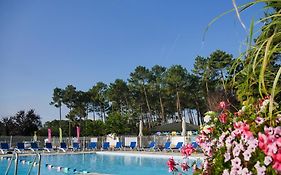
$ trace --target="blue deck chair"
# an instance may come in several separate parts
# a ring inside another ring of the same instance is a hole
[[[53,150],[53,148],[52,143],[46,143],[44,149],[45,150],[48,152],[51,152],[49,151]]]
[[[180,151],[183,145],[183,142],[178,142],[176,146],[172,148],[171,149],[173,153],[176,149],[177,150]]]
[[[1,143],[1,144],[0,148],[1,146],[0,151],[3,155],[4,154],[8,152],[8,151],[12,151],[14,150],[10,148],[8,143]]]
[[[37,142],[33,142],[32,144],[31,142],[31,146],[30,150],[34,152],[36,151],[43,150],[45,149],[43,149],[38,147],[38,146]]]
[[[170,144],[171,146],[171,142],[169,141],[167,141],[164,146],[163,150],[166,151],[170,150],[171,149]]]
[[[195,151],[200,152],[202,152],[202,150],[200,146],[199,146],[197,142],[193,141],[192,144],[191,144]]]
[[[109,142],[103,142],[103,144],[101,150],[109,150],[110,144]]]
[[[88,149],[91,150],[96,150],[97,148],[97,142],[90,142],[88,146]]]
[[[132,151],[133,150],[136,148],[136,142],[134,140],[133,142],[131,142],[129,147]]]
[[[60,142],[60,147],[57,149],[62,151],[65,152],[66,152],[67,148],[66,143],[62,142],[61,144]]]
[[[191,144],[194,149],[197,149],[199,145],[198,144],[197,142],[192,142],[192,144]]]
[[[141,148],[143,149],[141,150],[152,151],[150,150],[157,151],[155,150],[156,146],[156,142],[152,141],[151,141],[148,146],[148,147]]]
[[[117,149],[117,150],[121,150],[123,146],[121,145],[124,143],[120,142],[116,142],[116,144],[114,148],[114,150]]]
[[[16,152],[21,153],[25,151],[26,149],[24,143],[20,142],[18,143],[17,144],[17,148],[16,146],[15,151],[18,151]]]
[[[77,151],[80,150],[80,144],[78,142],[74,142],[73,145],[73,151]]]

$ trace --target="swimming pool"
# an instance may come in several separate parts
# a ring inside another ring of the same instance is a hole
[[[95,154],[68,154],[64,155],[42,155],[41,175],[50,175],[75,174],[74,170],[76,170],[76,173],[80,172],[87,172],[103,174],[126,175],[151,175],[149,174],[158,175],[169,175],[168,169],[166,165],[167,157],[156,157],[158,156],[151,157],[132,155],[121,156],[121,155]],[[31,161],[33,157],[20,157],[18,175],[26,175],[29,167],[29,161]],[[9,160],[5,159],[0,159],[0,171],[5,172],[7,165]],[[33,167],[32,175],[35,175],[37,171],[37,167]],[[9,174],[13,175],[13,163]],[[60,169],[58,172],[58,167],[64,167]],[[190,171],[189,174],[193,174]]]

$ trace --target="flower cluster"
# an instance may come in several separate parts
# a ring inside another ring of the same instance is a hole
[[[281,126],[280,128],[281,116],[280,111],[278,112],[279,107],[277,103],[273,103],[274,109],[276,111],[271,119],[267,116],[270,100],[270,96],[268,96],[263,99],[259,100],[257,104],[249,104],[244,106],[239,110],[233,113],[228,110],[229,105],[225,102],[218,103],[220,111],[216,112],[210,111],[205,114],[204,120],[205,124],[200,129],[200,133],[196,140],[206,157],[201,170],[197,171],[197,174],[212,174],[235,175],[250,175],[255,174],[259,175],[272,174],[281,174]]]
[[[273,165],[273,168],[281,172],[281,127],[279,126],[275,128],[269,127],[265,127],[264,130],[265,133],[264,134],[260,133],[258,135],[259,144],[258,145],[259,147],[264,153],[266,155],[264,163],[265,165],[269,165],[272,161]]]
[[[173,172],[171,173],[181,175],[184,174],[182,173],[188,170],[190,168],[188,164],[188,156],[189,156],[193,153],[194,149],[191,144],[187,144],[183,146],[181,150],[181,153],[183,157],[183,162],[177,162],[172,158],[174,157],[169,158],[168,162],[167,163],[169,171],[169,172]],[[176,167],[178,166],[180,167],[182,172],[180,172],[179,168]]]

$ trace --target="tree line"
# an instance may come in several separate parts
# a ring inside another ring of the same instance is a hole
[[[68,134],[72,135],[75,126],[85,125],[86,120],[88,128],[90,123],[98,123],[102,126],[101,122],[94,122],[101,120],[103,124],[117,116],[126,119],[122,125],[129,126],[122,133],[127,133],[137,132],[136,127],[140,119],[144,122],[145,127],[148,131],[151,127],[169,122],[181,121],[184,116],[190,123],[198,125],[202,123],[203,114],[207,111],[217,107],[217,102],[221,100],[231,100],[234,96],[233,92],[226,84],[231,80],[230,69],[233,62],[232,55],[220,50],[216,50],[207,57],[200,56],[196,57],[192,72],[188,72],[187,69],[179,65],[174,65],[168,68],[158,65],[148,68],[144,66],[137,66],[126,81],[121,79],[117,79],[108,85],[103,82],[98,82],[86,91],[79,90],[73,85],[69,85],[64,88],[56,87],[53,91],[53,95],[51,104],[58,108],[61,122],[61,109],[63,105],[70,109],[66,117],[68,120]],[[116,121],[113,120],[114,125],[118,125],[120,118]],[[58,122],[60,128],[62,123]]]
[[[194,67],[190,73],[185,68],[180,65],[174,65],[168,68],[158,65],[156,65],[149,69],[143,66],[136,67],[127,80],[117,79],[112,83],[106,84],[102,82],[98,82],[86,91],[77,90],[75,86],[69,85],[64,88],[60,88],[56,87],[53,91],[52,102],[49,104],[58,108],[59,116],[58,120],[48,121],[42,126],[39,115],[35,114],[34,109],[27,112],[20,111],[14,116],[2,118],[0,122],[0,135],[33,135],[34,131],[38,131],[38,135],[47,136],[47,128],[51,128],[54,135],[58,135],[59,128],[62,128],[63,136],[75,136],[75,130],[76,126],[81,126],[81,136],[98,136],[111,133],[122,134],[137,134],[139,120],[144,121],[144,133],[149,135],[151,127],[169,122],[181,121],[183,116],[190,123],[199,125],[203,123],[202,118],[205,112],[211,110],[215,111],[218,103],[223,100],[227,101],[233,109],[238,108],[241,101],[247,100],[247,94],[252,93],[258,94],[254,88],[245,90],[244,86],[244,82],[238,83],[237,75],[242,74],[246,69],[247,65],[246,61],[239,59],[234,60],[232,55],[220,50],[216,50],[207,57],[197,56],[195,59]],[[275,71],[280,65],[280,55],[277,55],[273,62],[269,62],[269,67],[266,71]],[[62,120],[61,107],[66,106],[69,110],[66,116],[67,120]],[[281,98],[279,93],[277,99]]]
[[[232,55],[220,50],[216,50],[207,57],[199,56],[195,58],[194,68],[190,72],[185,68],[180,65],[174,65],[168,68],[158,65],[148,68],[144,66],[138,66],[129,75],[128,80],[117,79],[109,85],[99,81],[86,91],[79,90],[73,85],[69,85],[63,88],[57,87],[53,89],[53,95],[50,104],[57,108],[59,112],[59,116],[58,120],[48,121],[42,127],[40,117],[35,114],[33,110],[27,112],[26,117],[30,113],[36,116],[37,127],[33,127],[30,132],[12,131],[15,126],[22,126],[18,128],[29,128],[28,124],[33,122],[26,122],[26,125],[17,124],[17,117],[26,115],[22,110],[14,116],[3,118],[0,122],[5,131],[1,131],[1,135],[32,135],[34,130],[41,128],[38,132],[39,135],[47,135],[47,128],[52,128],[55,135],[58,135],[58,128],[62,128],[64,136],[74,136],[76,126],[81,126],[81,135],[104,135],[109,133],[124,134],[130,134],[137,133],[139,120],[144,121],[144,132],[148,134],[151,127],[169,122],[174,122],[181,121],[184,116],[189,123],[199,125],[203,123],[202,117],[207,110],[215,110],[219,101],[223,100],[234,101],[234,90],[228,85],[232,76],[230,69],[234,61]],[[65,117],[69,120],[62,120],[62,115],[61,110],[64,105],[69,109]]]
[[[7,117],[3,117],[0,122],[0,135],[5,135],[12,136],[17,135],[26,136],[30,136],[34,134],[34,131],[38,131],[42,126],[41,119],[39,115],[34,112],[36,111],[32,110],[30,110],[26,112],[25,111],[21,111],[17,112],[14,116]]]

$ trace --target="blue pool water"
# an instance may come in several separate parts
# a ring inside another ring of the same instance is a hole
[[[85,171],[90,172],[105,174],[120,175],[151,175],[149,174],[158,175],[169,175],[168,168],[166,164],[167,158],[152,158],[136,156],[122,156],[114,155],[92,154],[68,154],[66,155],[56,155],[42,156],[41,175],[52,175],[75,174],[74,171],[76,168],[76,173]],[[33,157],[20,157],[18,175],[26,175],[31,164],[29,163]],[[9,160],[5,159],[0,159],[0,172],[5,172],[7,165]],[[32,175],[37,175],[37,166],[35,166],[32,171]],[[12,164],[11,169],[8,175],[13,175],[13,170],[14,164]],[[58,172],[57,167],[68,167],[63,169]],[[191,171],[187,174],[192,174]],[[51,169],[51,165],[53,166]],[[67,170],[65,169],[70,168]]]

